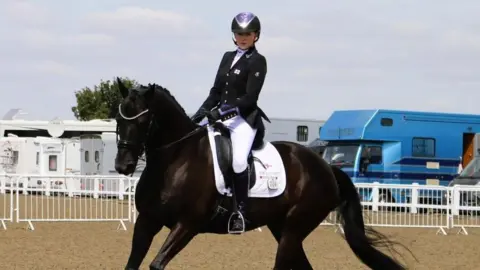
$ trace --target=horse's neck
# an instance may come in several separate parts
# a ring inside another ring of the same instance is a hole
[[[157,123],[151,128],[151,132],[148,139],[146,152],[146,167],[149,167],[150,173],[157,174],[161,179],[157,177],[149,177],[157,182],[160,181],[160,183],[152,183],[157,188],[163,189],[163,186],[166,185],[169,180],[164,178],[170,166],[178,156],[178,153],[181,153],[183,149],[192,143],[191,141],[179,141],[195,129],[195,124],[190,125],[187,121],[180,121],[177,119],[172,118],[168,120],[162,119],[156,119]],[[167,146],[166,149],[162,147]]]
[[[178,140],[194,130],[196,126],[175,99],[167,90],[157,91],[154,99],[156,104],[162,104],[157,107],[164,108],[153,115],[157,124],[158,134],[155,134],[156,140],[163,145],[169,144]]]
[[[179,145],[183,145],[183,143],[175,143],[183,138],[193,131],[196,127],[194,123],[185,115],[180,115],[172,117],[171,115],[161,114],[155,114],[154,116],[155,118],[149,131],[149,135],[147,139],[147,148],[152,149],[158,149],[163,147],[167,145],[173,144],[172,147],[167,148],[175,148]]]
[[[181,139],[188,134],[193,131],[195,127],[192,123],[188,122],[189,119],[185,120],[175,117],[165,117],[158,123],[161,123],[158,128],[160,129],[159,132],[160,133],[158,137],[162,144],[168,144],[176,141]]]

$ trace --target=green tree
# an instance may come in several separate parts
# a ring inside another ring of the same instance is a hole
[[[92,88],[87,87],[75,92],[75,94],[77,105],[71,108],[77,120],[86,121],[96,119],[101,119],[114,118],[118,110],[118,105],[121,99],[121,97],[116,79],[104,81],[102,79],[100,83]],[[139,84],[134,80],[126,77],[121,79],[124,85],[129,88]]]

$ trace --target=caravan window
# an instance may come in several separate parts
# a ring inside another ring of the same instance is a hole
[[[55,155],[49,155],[49,171],[57,171],[57,156]]]
[[[305,142],[308,141],[308,126],[297,126],[297,141],[301,142]]]
[[[417,157],[434,157],[435,155],[435,139],[431,138],[426,138],[415,137],[412,141],[412,156]]]
[[[98,163],[99,163],[99,151],[95,151],[94,156],[95,162]]]
[[[38,152],[36,152],[36,165],[39,165],[40,153]]]
[[[16,165],[18,164],[19,156],[19,151],[13,151],[12,156],[12,165]]]
[[[87,162],[88,164],[89,160],[89,151],[85,151],[84,158],[85,162]]]

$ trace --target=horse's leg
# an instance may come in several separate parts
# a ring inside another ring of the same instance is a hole
[[[295,265],[290,269],[297,270],[295,269],[304,270],[313,270],[313,268],[308,259],[305,252],[302,244],[301,248],[298,252],[297,256],[294,261],[293,265]],[[268,225],[267,225],[272,234],[279,244],[282,236],[282,231],[284,227],[283,223],[272,223]]]
[[[192,240],[197,233],[197,231],[193,229],[197,227],[187,225],[187,223],[178,222],[172,229],[160,250],[150,265],[150,269],[157,270],[163,270],[172,259]]]
[[[322,196],[323,192],[317,193],[315,188],[305,191],[310,194],[303,194],[301,200],[288,211],[284,225],[281,231],[281,235],[277,251],[274,269],[278,270],[303,269],[313,269],[309,262],[303,248],[303,241],[328,215],[333,208],[336,201],[328,195]],[[318,197],[323,198],[320,203]]]
[[[132,270],[140,269],[139,268],[149,249],[153,239],[156,234],[160,231],[163,226],[158,221],[154,219],[150,219],[147,215],[140,213],[135,223],[130,255],[125,269]]]

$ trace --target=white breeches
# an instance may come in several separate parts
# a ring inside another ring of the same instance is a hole
[[[256,129],[252,129],[248,123],[239,115],[238,115],[222,123],[229,128],[231,132],[232,150],[232,166],[235,173],[240,173],[247,169],[248,164],[247,159],[257,131]]]
[[[240,115],[238,115],[223,122],[224,125],[229,128],[231,136],[232,146],[232,166],[235,173],[240,173],[247,169],[248,165],[247,159],[253,143],[257,130],[252,128]],[[205,119],[199,125],[203,125],[206,120]]]

